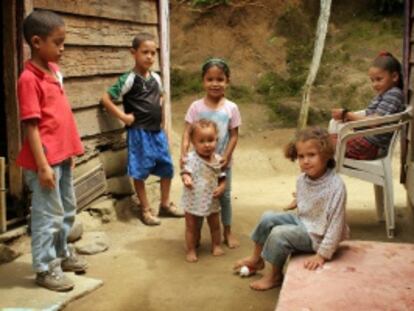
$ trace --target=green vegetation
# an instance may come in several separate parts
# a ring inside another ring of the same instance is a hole
[[[323,56],[312,93],[312,105],[309,112],[309,124],[321,124],[330,119],[330,108],[335,107],[341,107],[353,110],[359,110],[366,106],[374,94],[371,88],[367,74],[368,69],[373,58],[382,50],[388,50],[400,58],[402,44],[403,24],[403,18],[400,9],[403,4],[403,0],[373,0],[373,6],[368,10],[362,10],[352,16],[346,11],[341,10],[342,15],[336,15],[337,19],[331,21]],[[237,85],[231,85],[227,92],[226,96],[238,103],[261,102],[271,108],[274,113],[272,117],[278,126],[295,126],[298,118],[302,96],[302,88],[308,73],[308,67],[312,58],[315,30],[317,18],[317,9],[307,6],[305,1],[303,6],[295,4],[286,4],[285,9],[273,24],[274,33],[272,38],[282,38],[287,41],[284,45],[286,53],[286,69],[283,74],[276,72],[263,72],[256,84],[251,86]],[[202,92],[201,78],[199,73],[184,72],[179,70],[172,70],[172,89],[174,98]],[[219,4],[230,4],[231,0],[191,0],[191,5],[213,6]]]
[[[202,82],[201,77],[199,72],[188,72],[183,70],[177,69],[173,69],[171,73],[171,77],[172,99],[179,99],[186,95],[197,94],[203,92]],[[236,101],[239,103],[251,102],[254,98],[254,91],[250,88],[246,86],[240,85],[233,85],[231,84],[227,91],[227,96],[231,99]]]
[[[182,96],[192,94],[198,93],[202,91],[201,78],[199,72],[188,72],[178,69],[173,69],[171,72],[171,80],[172,98],[175,99],[181,98]]]

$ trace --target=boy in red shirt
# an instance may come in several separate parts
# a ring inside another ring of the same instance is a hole
[[[65,291],[73,289],[74,283],[61,271],[85,272],[86,262],[79,258],[68,248],[67,237],[73,224],[76,212],[76,205],[72,177],[72,171],[74,164],[72,157],[83,153],[83,147],[78,133],[73,115],[62,84],[62,77],[56,64],[62,55],[64,47],[65,31],[63,19],[53,12],[42,10],[36,10],[24,19],[23,26],[24,36],[31,49],[31,59],[27,62],[18,82],[18,92],[20,112],[20,118],[26,130],[26,137],[21,151],[16,161],[24,170],[25,180],[32,193],[31,225],[32,237],[32,249],[33,267],[36,273],[36,284],[54,291]]]

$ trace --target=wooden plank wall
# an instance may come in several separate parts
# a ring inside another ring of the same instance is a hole
[[[414,72],[413,68],[414,64],[414,33],[413,29],[414,17],[414,0],[405,0],[405,20],[404,43],[404,57],[403,61],[404,67],[404,93],[407,105],[414,106]],[[402,171],[401,181],[404,182],[407,192],[407,203],[414,211],[414,149],[413,145],[414,141],[414,127],[412,121],[408,127],[408,131],[403,133],[401,142],[402,150],[401,154],[402,166],[401,173]]]
[[[87,150],[85,157],[89,158],[97,154],[100,149],[107,149],[115,145],[119,146],[119,134],[122,130],[122,124],[105,112],[99,104],[100,99],[107,88],[116,81],[118,76],[133,67],[134,63],[129,50],[133,36],[142,31],[152,33],[159,43],[158,26],[158,15],[157,0],[103,0],[99,1],[91,0],[74,1],[70,0],[57,1],[51,0],[33,0],[33,9],[49,9],[58,13],[65,19],[66,29],[65,51],[60,63],[64,78],[65,88],[73,109],[79,130]],[[160,67],[160,61],[157,61],[153,69],[158,71]]]
[[[8,170],[8,192],[13,199],[21,200],[23,192],[23,178],[21,169],[17,166],[16,161],[17,156],[21,148],[20,138],[21,134],[18,114],[16,83],[18,76],[18,56],[19,54],[17,44],[18,40],[17,35],[19,28],[16,24],[17,20],[17,6],[16,1],[3,1],[1,4],[3,8],[2,24],[3,38],[3,46],[8,48],[3,48],[4,70],[2,74],[2,78],[4,82],[5,104],[7,119],[7,136],[8,152],[7,156]]]

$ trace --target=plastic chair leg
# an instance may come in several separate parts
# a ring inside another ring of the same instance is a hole
[[[393,193],[393,184],[391,166],[389,162],[389,165],[385,165],[384,170],[384,204],[386,223],[386,227],[388,238],[394,238],[395,220],[394,196]]]
[[[377,214],[379,221],[384,221],[384,189],[382,186],[376,185],[374,183],[374,188],[375,198],[376,208]]]

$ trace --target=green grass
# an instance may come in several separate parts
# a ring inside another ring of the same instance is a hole
[[[199,72],[190,72],[178,69],[173,69],[171,72],[171,76],[172,98],[177,99],[181,98],[187,95],[198,94],[203,92],[202,80]],[[246,86],[242,85],[233,85],[231,84],[228,88],[226,92],[226,97],[239,103],[245,103],[251,102],[254,98],[255,94],[251,87]]]
[[[201,77],[199,72],[188,72],[183,70],[177,69],[172,69],[171,74],[171,81],[172,99],[178,99],[186,95],[194,94],[199,93],[203,90],[201,81]]]

